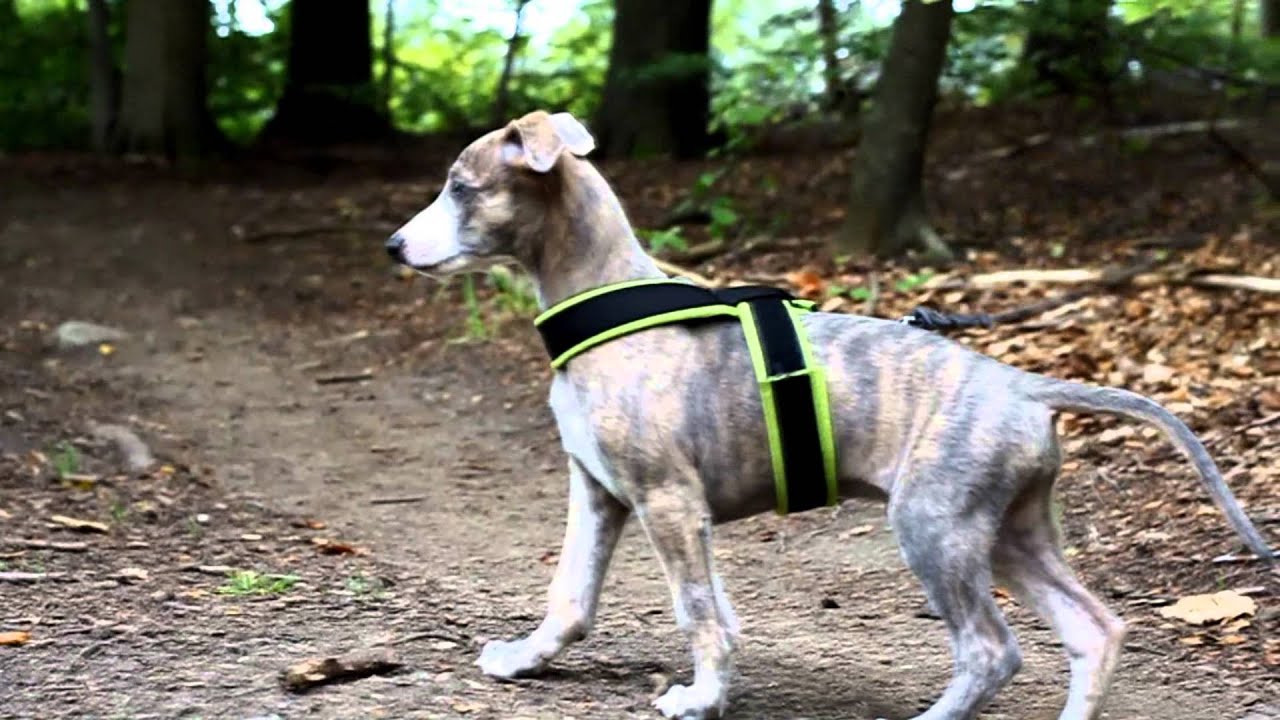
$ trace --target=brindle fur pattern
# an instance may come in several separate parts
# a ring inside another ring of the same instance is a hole
[[[1189,457],[1210,494],[1255,554],[1270,559],[1272,553],[1232,496],[1204,448],[1183,424],[1155,402],[1127,391],[1064,382],[1018,370],[937,335],[896,322],[838,314],[810,313],[802,320],[827,374],[838,452],[841,496],[883,500],[904,558],[949,630],[956,671],[937,702],[916,720],[972,719],[1019,670],[1019,647],[989,591],[997,577],[1046,620],[1061,638],[1070,660],[1070,685],[1062,720],[1097,719],[1125,636],[1125,624],[1079,583],[1063,559],[1049,501],[1061,460],[1054,419],[1060,410],[1117,414],[1154,423]],[[554,375],[549,399],[568,458],[569,504],[564,543],[542,623],[525,639],[487,644],[477,662],[486,674],[503,679],[536,673],[591,628],[606,567],[626,521],[639,520],[667,575],[678,624],[688,635],[695,661],[692,684],[673,687],[654,704],[666,718],[712,718],[725,711],[737,622],[713,564],[710,541],[712,525],[772,510],[776,499],[759,393],[739,324],[727,321],[693,328],[667,326],[625,336],[577,356]],[[663,276],[640,246],[608,182],[582,157],[593,149],[590,135],[571,115],[534,112],[476,140],[456,160],[440,198],[387,242],[393,257],[428,274],[445,275],[508,259],[521,265],[535,279],[542,308],[609,282]]]

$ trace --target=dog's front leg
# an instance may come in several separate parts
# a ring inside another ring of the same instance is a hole
[[[711,524],[709,509],[699,485],[681,485],[651,490],[637,507],[637,514],[662,564],[670,586],[677,623],[691,640],[695,678],[690,686],[675,685],[653,703],[665,717],[692,720],[721,717],[726,704],[729,678],[732,669],[731,654],[738,628],[736,619],[713,568],[710,544]]]
[[[568,645],[585,637],[593,623],[599,596],[608,565],[630,511],[611,495],[572,458],[569,462],[570,489],[567,518],[562,550],[548,594],[548,606],[544,620],[531,635],[516,641],[491,641],[484,647],[477,663],[486,675],[506,679],[538,673]]]

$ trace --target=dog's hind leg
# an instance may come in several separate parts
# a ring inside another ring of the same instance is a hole
[[[720,717],[724,710],[732,665],[731,654],[737,629],[732,610],[714,571],[710,545],[711,515],[700,484],[680,482],[649,490],[642,504],[637,505],[637,514],[663,566],[671,591],[677,623],[690,639],[694,665],[694,680],[689,686],[674,685],[653,704],[665,717],[692,720]]]
[[[1050,624],[1061,640],[1069,657],[1071,677],[1067,700],[1060,720],[1094,720],[1100,716],[1104,699],[1121,650],[1126,632],[1123,622],[1082,586],[1062,557],[1051,509],[1052,475],[1030,486],[1011,508],[993,551],[996,572],[1018,596]]]
[[[1019,646],[991,594],[990,550],[1004,504],[989,495],[974,497],[974,492],[964,493],[965,480],[952,481],[944,470],[936,468],[909,476],[901,495],[891,502],[889,517],[908,565],[922,583],[931,607],[945,622],[949,632],[954,666],[953,676],[940,698],[916,720],[971,720],[1008,683],[1022,665]],[[961,495],[945,499],[934,493],[960,489]]]
[[[586,636],[593,623],[601,589],[610,560],[630,513],[628,509],[612,496],[572,458],[569,463],[570,488],[567,519],[562,550],[548,594],[547,612],[542,622],[531,635],[516,641],[491,641],[483,649],[477,663],[485,674],[500,678],[511,678],[538,673],[568,645]]]

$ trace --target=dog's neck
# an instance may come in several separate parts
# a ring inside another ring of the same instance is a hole
[[[618,199],[604,178],[589,162],[566,158],[562,171],[561,207],[549,214],[539,252],[529,268],[537,286],[539,304],[543,310],[569,297],[600,286],[629,280],[666,277],[644,251],[637,239]]]

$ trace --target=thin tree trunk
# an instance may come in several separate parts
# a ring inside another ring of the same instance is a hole
[[[892,37],[870,107],[863,120],[863,132],[854,162],[851,199],[846,223],[836,241],[840,250],[859,255],[890,256],[912,248],[923,248],[930,257],[949,258],[952,252],[933,230],[928,217],[922,180],[926,146],[937,94],[937,82],[944,63],[953,12],[950,0],[906,0],[893,26]]]
[[[508,42],[507,50],[500,78],[498,84],[491,116],[491,125],[496,126],[504,124],[508,119],[510,96],[510,84],[515,60],[523,40],[521,33],[521,25],[524,9],[530,0],[515,0],[515,15],[514,28]]]
[[[710,117],[710,68],[709,55],[712,0],[617,0],[604,96],[593,126],[602,157],[672,155],[680,159],[702,156],[712,146],[708,128]]]
[[[293,0],[289,6],[290,36],[285,88],[274,114],[263,129],[262,138],[312,145],[379,140],[391,133],[390,123],[378,109],[377,89],[373,77],[372,25],[368,0]]]
[[[206,50],[210,19],[210,4],[204,0],[130,0],[127,6],[125,62],[120,112],[114,145],[125,152],[162,153],[171,158],[202,155],[217,146],[222,138],[206,106]]]
[[[824,100],[827,110],[834,110],[842,104],[843,95],[837,54],[839,41],[836,11],[833,0],[818,0],[817,12],[819,23],[819,31],[822,43],[824,70],[825,94]]]
[[[1280,37],[1280,0],[1260,0],[1260,9],[1261,13],[1260,22],[1261,35],[1265,38],[1273,38]]]
[[[109,150],[115,127],[119,105],[119,72],[110,47],[109,30],[110,18],[106,0],[89,0],[87,13],[90,74],[90,97],[91,143],[94,150],[101,152]]]
[[[390,106],[394,88],[394,72],[397,61],[395,53],[394,40],[396,29],[396,24],[394,6],[394,0],[385,0],[385,18],[382,49],[383,71],[381,94],[384,114],[390,117]]]

